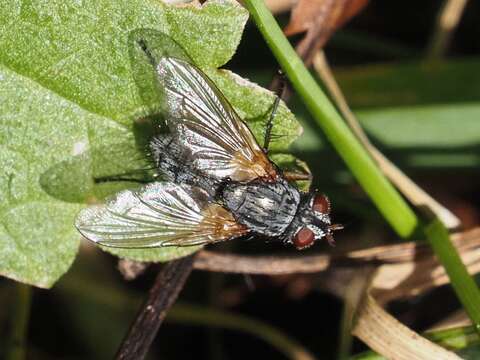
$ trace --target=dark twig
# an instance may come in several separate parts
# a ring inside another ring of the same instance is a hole
[[[191,255],[187,257],[167,263],[162,269],[158,275],[146,301],[143,305],[128,333],[124,339],[116,355],[116,359],[128,360],[133,359],[143,359],[146,355],[155,337],[158,330],[171,306],[173,305],[185,283],[192,269],[195,255]]]
[[[301,256],[284,257],[274,256],[256,256],[238,255],[227,253],[222,253],[207,251],[201,251],[196,258],[194,265],[195,269],[209,271],[231,273],[274,275],[298,273],[310,273],[323,271],[330,265],[330,257],[327,255]]]

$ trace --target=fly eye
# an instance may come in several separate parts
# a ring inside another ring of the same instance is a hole
[[[330,212],[330,202],[328,198],[324,195],[316,195],[313,202],[313,210],[320,213],[329,214]]]
[[[293,243],[298,250],[301,250],[309,247],[314,244],[315,237],[313,231],[306,227],[302,227],[297,233],[294,237],[293,239]]]

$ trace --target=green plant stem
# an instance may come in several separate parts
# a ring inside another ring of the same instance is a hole
[[[434,331],[424,334],[426,338],[448,349],[453,350],[460,350],[466,347],[479,344],[480,340],[475,329],[471,326],[461,327]]]
[[[15,283],[15,296],[13,310],[11,318],[10,339],[6,353],[5,360],[22,360],[26,358],[26,339],[27,335],[31,304],[31,286],[20,283]]]
[[[300,96],[316,122],[322,129],[332,144],[383,215],[400,236],[406,237],[413,233],[418,224],[418,220],[416,216],[399,194],[386,179],[354,135],[347,126],[306,68],[282,32],[272,15],[265,6],[262,0],[245,0],[244,2],[269,46],[297,92]],[[449,276],[453,287],[471,319],[475,329],[480,333],[480,291],[468,273],[449,237],[447,230],[440,221],[437,219],[425,227],[427,237],[433,249]]]
[[[451,284],[470,318],[474,328],[480,335],[480,292],[476,284],[473,279],[469,274],[456,249],[451,242],[449,234],[446,228],[438,219],[435,219],[425,226],[425,231],[427,238],[437,257],[444,267],[450,279]]]
[[[280,351],[290,359],[301,360],[314,360],[313,356],[303,348],[295,341],[268,324],[259,321],[254,319],[220,310],[189,304],[181,303],[177,303],[172,310],[167,319],[169,319],[177,323],[204,325],[216,327],[233,329],[246,332],[256,336],[273,345]]]
[[[288,335],[268,324],[252,318],[223,310],[219,310],[203,306],[177,302],[170,310],[165,321],[169,323],[178,323],[192,325],[207,326],[244,332],[263,340],[291,360],[315,360],[314,356],[305,348]],[[93,281],[85,276],[76,274],[70,274],[69,281],[60,282],[56,288],[71,296],[80,297],[118,311],[135,310],[141,302],[141,295]]]
[[[475,330],[472,326],[462,327],[428,332],[422,335],[429,340],[447,349],[454,351],[458,351],[473,345],[478,345],[480,341]],[[366,351],[351,357],[350,360],[376,360],[385,359],[385,358],[372,351]]]
[[[315,120],[357,179],[379,210],[399,235],[405,237],[411,236],[418,224],[417,217],[395,189],[382,174],[374,162],[350,130],[329,100],[325,95],[285,37],[272,15],[261,0],[245,0],[245,4],[279,63]]]

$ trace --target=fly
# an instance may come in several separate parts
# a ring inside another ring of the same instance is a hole
[[[158,80],[165,93],[166,123],[169,133],[154,136],[149,145],[154,162],[164,181],[151,183],[137,190],[125,190],[112,197],[103,205],[91,206],[81,211],[76,220],[76,227],[85,238],[105,246],[128,248],[137,248],[204,245],[237,238],[257,236],[292,244],[298,249],[306,249],[322,238],[333,243],[333,230],[342,229],[341,225],[331,223],[329,198],[315,191],[301,192],[289,179],[267,156],[267,151],[257,143],[252,133],[217,87],[199,68],[187,61],[172,57],[162,57],[157,63],[151,61],[155,68]],[[152,60],[147,49],[142,47],[146,54]]]

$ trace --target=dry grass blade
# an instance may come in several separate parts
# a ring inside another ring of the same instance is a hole
[[[450,40],[459,22],[468,1],[466,0],[445,0],[442,9],[438,15],[436,24],[429,47],[427,51],[427,58],[432,60],[442,57],[446,51],[450,43]]]
[[[358,308],[363,304],[363,300],[368,292],[375,270],[373,266],[365,266],[356,271],[349,281],[343,292],[342,296],[344,304],[341,323],[340,340],[337,358],[341,360],[349,358],[351,350],[352,336],[352,327],[354,322],[354,318],[358,311]]]
[[[362,256],[365,261],[350,265],[343,264],[339,266],[332,267],[320,275],[319,282],[322,289],[342,298],[348,287],[349,281],[354,278],[359,266],[363,267],[370,262],[376,263],[376,273],[372,278],[371,293],[380,304],[384,304],[390,301],[416,296],[434,288],[449,283],[449,278],[443,268],[427,245],[418,245],[412,243],[362,250],[350,254],[349,256]],[[470,274],[480,273],[480,228],[471,231],[454,235],[453,242],[460,253],[463,261],[467,267]]]
[[[408,262],[393,264],[385,264],[380,266],[372,283],[372,293],[381,304],[396,299],[414,296],[436,287],[449,283],[449,278],[444,268],[432,253],[429,257],[421,256],[415,257]],[[474,274],[480,272],[480,231],[478,229],[465,233],[462,237],[454,236],[454,242],[469,273]]]
[[[427,332],[432,332],[444,330],[448,329],[459,328],[469,326],[472,324],[470,319],[466,313],[463,309],[454,312],[450,314],[446,317],[429,328]]]
[[[307,273],[318,272],[324,270],[330,265],[331,259],[329,255],[284,257],[272,256],[248,256],[218,253],[209,251],[201,251],[197,256],[194,264],[194,268],[200,270],[212,271],[230,273],[259,274],[276,275],[298,273]]]
[[[294,7],[298,0],[265,0],[265,3],[272,13],[275,14],[282,13],[287,11]]]
[[[462,359],[455,354],[425,339],[402,324],[380,307],[375,301],[372,296],[368,295],[365,300],[358,309],[356,320],[353,327],[353,334],[363,341],[372,349],[380,353],[387,358],[393,360],[429,360],[434,359],[439,360]]]
[[[452,213],[434,199],[409,178],[377,149],[369,140],[349,106],[332,73],[323,51],[319,51],[315,56],[313,62],[315,69],[325,84],[328,90],[337,103],[338,107],[349,126],[361,142],[377,163],[383,172],[402,193],[406,197],[417,207],[428,207],[438,217],[447,228],[452,229],[460,227],[460,220]]]

